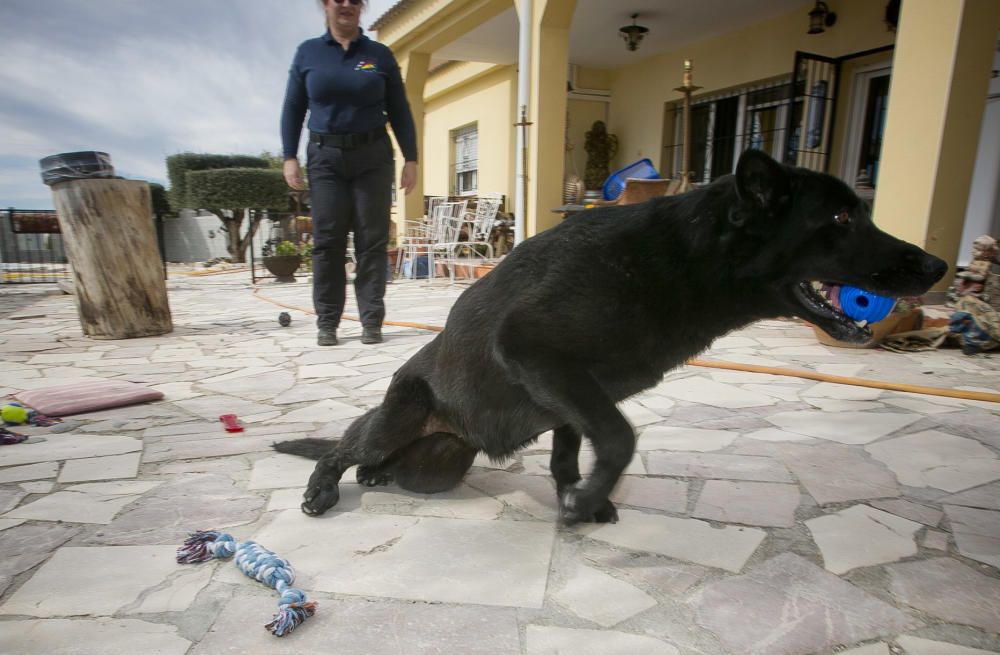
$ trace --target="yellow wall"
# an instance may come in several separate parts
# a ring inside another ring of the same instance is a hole
[[[986,94],[1000,16],[1000,4],[993,0],[965,0],[961,2],[940,2],[936,0],[909,0],[903,3],[902,26],[889,102],[875,215],[876,221],[889,231],[953,263],[956,259],[964,220]],[[936,289],[947,286],[947,276]]]
[[[572,148],[567,154],[566,174],[576,174],[584,179],[587,156],[585,148],[585,136],[596,120],[607,121],[609,103],[602,101],[581,100],[570,98],[567,104],[567,133],[568,143]]]
[[[620,146],[618,155],[612,166],[620,166],[647,156],[663,171],[663,146],[672,140],[671,134],[665,143],[663,131],[665,105],[676,101],[682,96],[672,88],[681,85],[684,59],[692,59],[694,67],[694,84],[704,87],[698,94],[705,94],[791,73],[795,50],[830,56],[839,56],[891,44],[894,37],[883,21],[884,3],[870,0],[840,0],[832,7],[838,15],[837,24],[818,35],[808,35],[808,5],[766,21],[710,39],[677,48],[615,71],[611,83],[613,97],[609,130],[618,135]]]
[[[428,91],[435,94],[425,102],[424,137],[422,157],[424,162],[424,195],[448,195],[452,186],[453,145],[450,132],[471,123],[478,123],[478,189],[480,193],[497,192],[506,195],[510,206],[513,190],[513,155],[515,136],[511,118],[516,100],[516,71],[510,66],[491,66],[485,74],[481,64],[458,67],[464,68],[471,82],[463,82],[463,78],[450,68],[443,71],[441,77],[447,76],[448,80],[445,84],[433,74],[427,83]]]
[[[611,71],[604,69],[598,69],[579,66],[576,69],[575,87],[579,89],[597,89],[606,90],[610,88],[612,75]]]
[[[576,174],[584,178],[587,155],[585,148],[585,136],[595,121],[600,120],[606,123],[609,119],[610,99],[587,99],[571,94],[567,103],[567,125],[566,129],[568,144],[566,167],[566,175]],[[606,91],[610,90],[611,72],[607,70],[588,68],[577,66],[575,70],[575,89],[591,91],[596,90]]]

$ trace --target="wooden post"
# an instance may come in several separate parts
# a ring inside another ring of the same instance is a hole
[[[152,218],[150,189],[146,182],[114,179],[79,179],[55,183],[51,188],[67,255],[72,270],[78,314],[84,334],[97,339],[119,339],[160,335],[172,331],[172,322]]]

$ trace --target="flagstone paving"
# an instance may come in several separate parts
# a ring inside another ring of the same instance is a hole
[[[0,394],[89,380],[120,379],[150,386],[165,393],[164,401],[73,416],[49,428],[17,428],[35,439],[0,450],[0,653],[294,654],[647,655],[973,655],[1000,651],[1000,405],[695,366],[670,372],[661,383],[620,405],[637,430],[637,452],[612,498],[620,510],[618,524],[561,527],[549,464],[551,433],[501,463],[479,456],[463,483],[446,494],[416,494],[391,486],[368,489],[345,473],[339,504],[321,518],[306,517],[298,508],[313,462],[273,452],[273,442],[304,436],[336,439],[355,417],[378,404],[395,370],[435,334],[387,324],[382,345],[360,345],[360,325],[344,320],[339,347],[317,349],[313,317],[293,309],[291,327],[277,325],[278,303],[309,307],[310,285],[263,283],[254,297],[245,272],[201,277],[172,274],[168,286],[175,330],[167,335],[118,342],[83,338],[72,299],[45,285],[0,287]],[[700,359],[768,365],[947,388],[1000,391],[1000,356],[963,356],[956,349],[905,355],[876,350],[838,349],[817,343],[811,329],[793,321],[763,321],[718,340]],[[243,575],[231,561],[178,566],[173,552],[189,531],[220,528],[243,540],[252,538],[289,560],[318,612],[293,634],[277,640],[262,628],[277,608],[277,593]],[[389,319],[440,326],[463,287],[408,280],[389,285]],[[246,431],[226,434],[216,417],[237,413]],[[593,463],[593,450],[585,441],[580,460],[584,474]]]

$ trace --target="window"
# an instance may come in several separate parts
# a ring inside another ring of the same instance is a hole
[[[792,146],[793,139],[786,138],[789,106],[789,80],[743,88],[693,101],[691,109],[691,179],[695,184],[704,183],[733,172],[741,152],[750,148],[760,149],[780,161],[786,158],[786,149]],[[676,111],[674,125],[674,145],[667,147],[671,151],[665,162],[673,169],[662,173],[676,176],[683,169],[682,154],[683,134],[682,103],[675,103],[668,111]],[[794,102],[793,120],[801,114],[801,102]]]
[[[877,186],[882,142],[884,134],[886,113],[888,101],[890,74],[886,73],[877,75],[869,75],[865,81],[864,120],[860,148],[856,159],[854,168],[859,174],[863,171],[868,177],[872,186]]]
[[[478,132],[477,123],[472,124],[452,131],[452,138],[454,146],[454,160],[453,193],[457,195],[475,195],[478,188]]]

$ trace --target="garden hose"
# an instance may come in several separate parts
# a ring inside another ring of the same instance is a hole
[[[690,359],[686,365],[727,370],[791,377],[831,383],[880,389],[885,390],[970,400],[1000,403],[1000,394],[996,393],[934,387],[827,374],[812,371],[710,360]],[[442,326],[411,322],[385,320],[384,325],[405,327],[435,332],[444,331]],[[259,289],[253,286],[253,294],[260,299],[282,307],[310,314],[316,314],[312,309],[280,302],[261,294]],[[344,319],[358,321],[358,316],[342,315]]]

